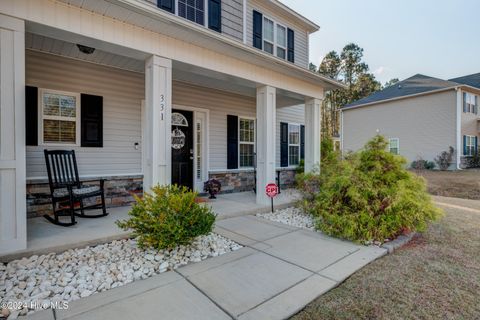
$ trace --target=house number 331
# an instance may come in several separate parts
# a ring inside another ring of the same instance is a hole
[[[162,93],[162,95],[160,95],[160,107],[161,117],[161,121],[165,120],[164,119],[165,102],[165,97]]]

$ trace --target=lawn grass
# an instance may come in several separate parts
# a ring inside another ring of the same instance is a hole
[[[480,170],[476,169],[467,169],[469,170],[453,171],[423,170],[413,172],[423,177],[427,180],[428,190],[432,195],[434,195],[449,197],[454,197],[468,199],[480,200]]]
[[[372,263],[353,275],[338,287],[314,301],[292,319],[298,320],[315,319],[480,319],[480,211],[475,212],[445,207],[446,217],[430,226],[427,232],[417,237],[405,247]]]

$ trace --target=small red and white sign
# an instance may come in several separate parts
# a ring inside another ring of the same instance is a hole
[[[267,196],[271,198],[274,198],[278,193],[278,186],[274,183],[270,183],[266,185],[265,190]]]

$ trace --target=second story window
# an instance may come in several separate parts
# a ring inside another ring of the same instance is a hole
[[[201,25],[205,24],[205,0],[178,0],[177,7],[178,5],[178,15]]]
[[[272,19],[263,15],[262,13],[254,10],[253,13],[253,46],[277,57],[291,62],[295,62],[295,48],[294,31],[278,23]]]
[[[198,24],[205,26],[214,31],[221,32],[221,0],[157,0],[157,7],[164,10],[177,15]]]
[[[463,112],[466,113],[472,113],[477,114],[478,112],[478,97],[475,95],[467,92],[463,92]]]

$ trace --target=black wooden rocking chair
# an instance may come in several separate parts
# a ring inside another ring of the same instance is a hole
[[[61,226],[71,226],[76,224],[75,216],[86,218],[96,218],[103,217],[107,215],[105,204],[104,187],[104,180],[100,180],[98,185],[84,185],[80,182],[74,149],[70,151],[62,150],[51,150],[53,151],[44,150],[46,164],[51,194],[54,218],[47,214],[43,216],[54,224]],[[101,203],[84,207],[83,201],[84,199],[101,196]],[[102,209],[102,213],[95,215],[86,215],[84,211],[93,209]],[[60,221],[59,217],[66,217],[70,217],[70,222],[65,222]],[[75,203],[79,203],[80,208],[75,210]]]

